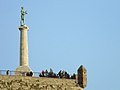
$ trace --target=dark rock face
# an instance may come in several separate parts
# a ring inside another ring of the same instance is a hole
[[[83,68],[83,65],[81,65],[78,70],[78,83],[80,87],[85,88],[87,85],[87,70],[84,66]]]

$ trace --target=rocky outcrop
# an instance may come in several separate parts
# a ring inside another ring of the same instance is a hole
[[[0,74],[0,90],[84,90],[78,86],[75,82],[75,80],[69,79],[65,79],[51,78],[47,78],[31,77],[15,76],[1,76]]]

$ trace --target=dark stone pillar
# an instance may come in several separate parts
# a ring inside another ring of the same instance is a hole
[[[78,72],[78,83],[80,87],[85,88],[87,85],[87,69],[85,67],[84,68],[82,64],[78,69],[77,74]]]

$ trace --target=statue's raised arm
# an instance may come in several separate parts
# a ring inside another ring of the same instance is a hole
[[[25,16],[27,13],[27,11],[24,11],[24,7],[21,7],[21,21],[20,22],[21,26],[25,25]]]

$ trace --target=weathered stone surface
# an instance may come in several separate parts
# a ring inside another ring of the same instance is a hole
[[[20,66],[16,69],[16,73],[15,74],[17,75],[26,76],[26,72],[30,72],[31,70],[29,66]]]
[[[28,26],[24,25],[25,26],[21,26],[19,27],[20,33],[20,66],[28,66],[29,65],[28,62],[28,28],[29,30]]]
[[[83,88],[85,88],[87,85],[87,70],[84,66],[83,68],[83,65],[81,65],[78,70],[78,76],[77,77],[79,86]]]
[[[83,90],[82,88],[78,86],[75,82],[75,80],[68,79],[64,79],[50,78],[39,78],[31,77],[15,76],[0,76],[0,90]]]

